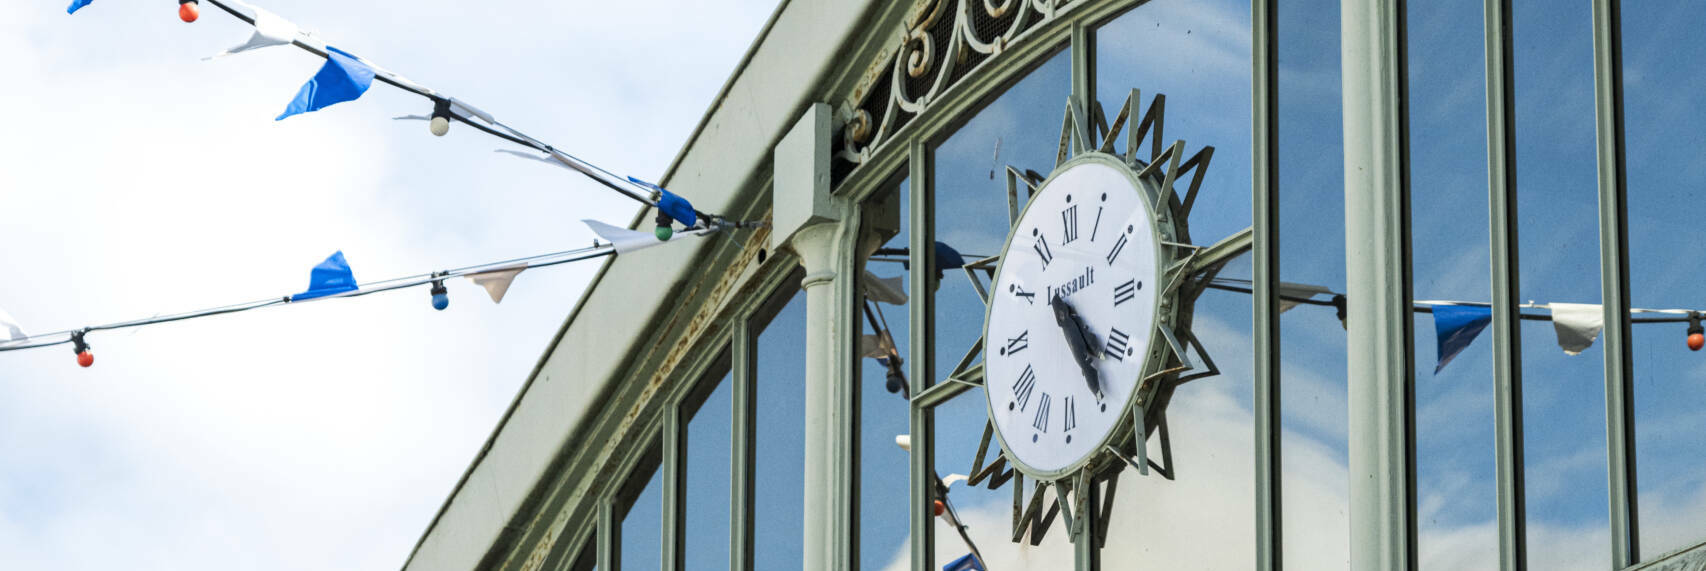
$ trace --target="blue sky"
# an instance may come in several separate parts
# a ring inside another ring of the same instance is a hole
[[[7,137],[0,138],[1,304],[31,331],[49,331],[299,292],[312,265],[342,248],[362,281],[579,247],[592,242],[582,217],[626,225],[636,205],[563,170],[494,153],[501,144],[462,126],[437,139],[420,123],[389,118],[430,111],[427,101],[380,84],[359,100],[280,122],[272,121],[322,61],[293,48],[272,48],[205,63],[201,58],[246,40],[252,29],[206,5],[200,22],[184,25],[171,4],[100,1],[69,17],[64,2],[30,2],[0,24],[1,103],[11,110]],[[98,362],[81,370],[63,347],[0,354],[0,567],[12,569],[367,569],[399,567],[598,267],[592,262],[523,273],[500,306],[467,281],[452,281],[450,309],[434,313],[423,289],[90,336]],[[399,4],[280,0],[260,3],[329,42],[483,108],[512,125],[619,173],[655,179],[669,164],[773,9],[775,2],[479,3],[432,1]]]
[[[425,102],[381,85],[358,101],[275,124],[277,112],[320,62],[283,47],[207,63],[198,59],[247,38],[247,28],[211,11],[192,27],[165,8],[102,1],[72,17],[59,5],[37,5],[0,24],[0,71],[15,82],[0,100],[14,111],[10,137],[0,138],[0,229],[10,247],[0,250],[0,303],[32,330],[52,330],[297,291],[312,264],[341,247],[364,280],[573,247],[591,241],[579,218],[627,223],[635,207],[564,171],[491,153],[493,140],[457,129],[441,140],[390,116],[426,112]],[[0,561],[21,568],[381,568],[399,565],[597,267],[589,264],[524,274],[499,307],[465,282],[451,283],[452,309],[432,313],[421,290],[93,336],[99,362],[83,371],[62,348],[0,355]],[[395,7],[283,0],[265,5],[326,39],[621,173],[660,174],[774,6],[768,3],[489,6],[446,1]],[[1598,284],[1590,14],[1586,5],[1520,1],[1516,13],[1517,132],[1522,288],[1525,300],[1596,303]],[[1181,389],[1171,409],[1180,479],[1122,477],[1109,556],[1219,568],[1248,566],[1252,554],[1248,297],[1212,291],[1198,304],[1196,330],[1224,372]],[[1484,78],[1478,1],[1410,3],[1413,224],[1417,298],[1488,298]],[[1249,225],[1248,5],[1228,0],[1203,3],[1153,1],[1100,30],[1098,98],[1113,111],[1131,88],[1168,95],[1167,138],[1217,148],[1191,227],[1196,242],[1210,242]],[[1697,307],[1706,273],[1691,206],[1700,203],[1697,100],[1706,80],[1689,26],[1706,8],[1674,1],[1624,14],[1633,302],[1640,307]],[[1606,562],[1603,355],[1598,345],[1573,358],[1557,350],[1549,322],[1523,323],[1530,554],[1536,568],[1599,568]],[[1282,2],[1280,39],[1282,272],[1284,280],[1343,288],[1342,159],[1336,2]],[[1495,568],[1490,339],[1482,339],[1435,376],[1432,318],[1417,315],[1418,475],[1424,568]],[[1303,307],[1283,317],[1286,559],[1293,568],[1343,568],[1345,553],[1345,335],[1330,310]],[[1703,362],[1684,348],[1682,324],[1635,327],[1637,433],[1643,542],[1648,556],[1706,536],[1706,478],[1700,476]],[[1069,54],[1048,60],[936,148],[938,203],[959,217],[939,235],[969,254],[994,254],[1006,229],[1001,166],[1052,169]],[[776,477],[759,501],[760,568],[797,569],[796,524],[798,407],[789,386],[803,312],[797,299],[760,339],[762,393],[778,401],[761,407],[760,471]],[[863,568],[896,568],[905,556],[905,455],[892,442],[906,427],[905,408],[868,361],[863,386]],[[726,384],[689,424],[688,517],[699,531],[726,521]],[[1040,548],[1006,541],[1011,492],[956,489],[955,498],[985,554],[1017,568],[1051,569],[1070,552],[1058,526]],[[983,425],[983,394],[974,390],[938,411],[938,471],[966,473]],[[938,373],[944,373],[981,329],[981,305],[955,273],[940,289]],[[656,549],[658,485],[644,486],[623,532],[630,570]],[[727,561],[715,539],[689,543],[689,560]],[[949,529],[937,527],[939,561],[964,553]],[[904,334],[905,308],[888,306],[888,323]],[[1223,275],[1248,277],[1248,261],[1237,261]]]

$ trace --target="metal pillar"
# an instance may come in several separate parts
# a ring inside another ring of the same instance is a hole
[[[1619,569],[1639,561],[1635,450],[1632,387],[1632,351],[1631,347],[1625,152],[1619,0],[1593,0],[1595,86],[1601,268],[1604,324],[1605,375],[1609,504],[1613,567]]]
[[[806,571],[832,571],[851,567],[853,453],[856,443],[852,441],[853,403],[851,311],[854,306],[851,261],[857,231],[852,216],[842,216],[843,207],[830,195],[831,110],[827,104],[815,103],[775,148],[773,189],[776,236],[797,255],[807,273],[801,283],[806,295],[805,414],[805,445],[803,567]]]
[[[909,325],[909,395],[921,395],[930,387],[934,378],[934,273],[925,269],[935,267],[932,184],[928,153],[922,141],[909,142],[910,229],[909,258],[911,267],[908,286],[912,294]],[[934,424],[933,409],[914,400],[909,407],[910,456],[909,461],[909,521],[912,571],[934,571],[934,515],[931,508],[931,487],[934,481]]]
[[[1253,413],[1255,464],[1256,571],[1278,571],[1282,569],[1281,476],[1280,370],[1279,319],[1277,288],[1279,276],[1279,231],[1277,112],[1277,54],[1274,0],[1253,0],[1251,5],[1252,37],[1252,208],[1254,236],[1253,257],[1253,324],[1254,348]]]
[[[1415,569],[1412,390],[1413,379],[1412,322],[1408,241],[1408,205],[1405,146],[1403,2],[1399,0],[1372,0],[1341,5],[1344,155],[1348,319],[1350,540],[1351,568],[1361,570]]]
[[[1505,571],[1526,570],[1526,510],[1525,503],[1520,318],[1517,199],[1512,49],[1511,0],[1485,0],[1484,24],[1486,63],[1491,284],[1495,408],[1497,512],[1500,548],[1500,568]]]

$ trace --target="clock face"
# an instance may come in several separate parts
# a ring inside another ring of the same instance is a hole
[[[1010,458],[1033,475],[1060,474],[1078,467],[1102,447],[1113,430],[1129,417],[1127,406],[1142,372],[1155,326],[1158,242],[1151,211],[1133,174],[1116,160],[1075,160],[1053,175],[1033,197],[1009,237],[990,296],[985,333],[985,389],[991,420]]]

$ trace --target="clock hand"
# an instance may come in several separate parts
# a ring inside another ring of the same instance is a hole
[[[1054,296],[1049,300],[1057,323],[1061,327],[1069,348],[1085,377],[1086,382],[1091,392],[1099,400],[1102,396],[1099,380],[1099,376],[1086,339],[1086,332],[1074,309],[1059,296]]]

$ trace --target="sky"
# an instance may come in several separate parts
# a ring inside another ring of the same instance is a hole
[[[196,24],[181,23],[172,4],[100,1],[70,16],[63,2],[30,2],[0,21],[0,104],[11,111],[0,154],[0,304],[29,331],[46,332],[290,294],[306,288],[309,269],[337,249],[345,252],[358,280],[369,281],[591,245],[584,217],[625,226],[637,205],[562,169],[491,152],[507,145],[460,125],[436,139],[423,124],[389,118],[431,111],[426,100],[377,83],[362,99],[279,122],[273,120],[323,61],[295,48],[277,47],[207,62],[201,59],[247,39],[252,29],[207,5]],[[600,265],[596,260],[523,273],[499,306],[467,280],[451,281],[449,309],[435,313],[424,288],[91,335],[96,364],[82,370],[66,346],[0,354],[0,567],[11,569],[367,569],[400,567]],[[261,4],[328,42],[492,113],[500,120],[613,171],[651,179],[661,176],[775,7],[775,2],[471,3],[434,0],[401,4],[279,0]]]
[[[430,110],[423,99],[380,85],[360,100],[281,122],[272,121],[320,60],[282,47],[205,63],[200,58],[245,40],[248,28],[211,10],[190,26],[169,10],[101,0],[72,17],[59,5],[36,5],[0,23],[0,103],[16,110],[0,143],[0,250],[0,305],[37,332],[288,294],[304,288],[308,267],[341,248],[363,281],[589,245],[582,217],[626,224],[636,206],[560,169],[491,152],[502,145],[463,127],[433,139],[422,124],[388,119]],[[80,370],[66,347],[0,354],[0,563],[7,568],[386,568],[400,565],[598,267],[592,262],[523,274],[500,306],[466,281],[452,281],[450,310],[431,312],[424,289],[94,335],[95,367]],[[619,173],[655,178],[666,167],[774,6],[762,3],[489,6],[454,2],[412,3],[413,9],[283,0],[267,6],[342,48],[469,102],[534,135]],[[1253,557],[1249,298],[1212,291],[1200,300],[1194,329],[1223,373],[1182,387],[1169,412],[1179,479],[1122,476],[1105,561],[1141,561],[1155,568],[1244,568]],[[1516,105],[1521,297],[1588,304],[1599,300],[1590,19],[1586,5],[1516,2]],[[1249,225],[1249,22],[1246,2],[1150,2],[1097,29],[1097,98],[1114,110],[1132,88],[1168,95],[1167,137],[1217,149],[1191,222],[1193,242],[1209,243]],[[1412,214],[1417,298],[1487,299],[1485,112],[1479,2],[1410,3]],[[1706,271],[1692,213],[1701,200],[1698,99],[1706,80],[1690,27],[1706,6],[1670,1],[1624,14],[1633,294],[1636,307],[1697,307]],[[1570,358],[1557,349],[1548,322],[1523,324],[1529,551],[1535,569],[1603,568],[1608,560],[1601,346]],[[1281,279],[1344,290],[1342,145],[1336,1],[1306,0],[1279,12]],[[1435,376],[1432,318],[1416,316],[1418,488],[1422,568],[1496,569],[1490,334]],[[1285,556],[1290,568],[1344,569],[1348,557],[1345,334],[1329,309],[1296,308],[1281,318]],[[1682,325],[1635,326],[1636,437],[1643,551],[1648,557],[1706,537],[1706,478],[1699,470],[1706,367],[1682,346]],[[938,207],[959,217],[938,235],[968,254],[993,254],[1005,232],[1003,165],[1049,171],[1070,71],[1064,51],[1052,56],[933,148]],[[762,435],[758,461],[769,494],[759,498],[760,569],[796,569],[801,417],[797,376],[804,302],[781,306],[759,339]],[[882,374],[867,360],[862,385],[862,568],[902,569],[906,560],[906,456],[892,441],[907,425],[904,402],[881,390]],[[955,489],[952,495],[985,555],[1003,569],[1055,569],[1070,551],[1058,522],[1039,547],[1007,542],[1012,490]],[[983,392],[970,391],[937,409],[939,473],[967,472],[983,426]],[[954,274],[938,293],[938,373],[950,368],[980,331],[976,294]],[[726,465],[727,384],[689,420],[689,464]],[[647,477],[623,526],[627,569],[656,562],[657,477]],[[690,469],[688,521],[726,522],[727,471]],[[689,561],[727,561],[701,533],[689,542]],[[965,553],[949,529],[937,524],[937,562]],[[906,307],[883,309],[904,350]],[[1238,260],[1222,275],[1248,278],[1248,260]]]

